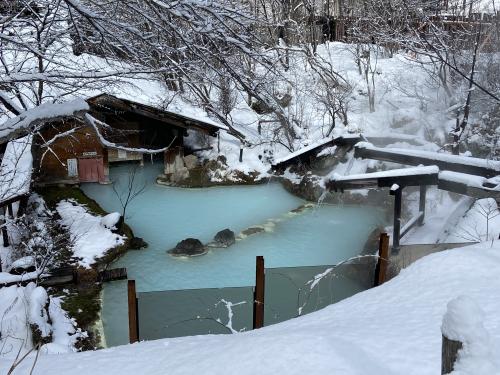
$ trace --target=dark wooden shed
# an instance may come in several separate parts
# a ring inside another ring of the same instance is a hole
[[[35,140],[34,155],[37,168],[37,182],[41,184],[89,182],[109,183],[109,163],[129,161],[143,162],[144,155],[157,155],[165,160],[165,173],[174,173],[179,162],[175,155],[183,156],[184,137],[190,129],[214,136],[225,127],[209,120],[202,120],[183,115],[107,94],[103,94],[87,99],[89,107],[88,115],[98,121],[89,121],[89,117],[82,118],[74,117],[46,125]]]

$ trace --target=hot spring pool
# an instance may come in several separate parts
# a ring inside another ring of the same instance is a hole
[[[161,172],[162,165],[147,165],[137,171],[136,180],[138,185],[147,183],[147,189],[128,206],[126,220],[137,236],[144,238],[149,245],[146,250],[130,251],[115,263],[113,267],[126,267],[129,279],[136,279],[137,292],[165,290],[246,286],[253,285],[255,276],[255,256],[264,255],[266,267],[284,267],[334,264],[360,253],[370,233],[381,224],[381,211],[371,207],[320,205],[295,214],[290,211],[304,204],[304,201],[288,193],[277,183],[252,186],[219,187],[199,189],[172,188],[154,184],[156,176]],[[103,294],[103,307],[102,318],[107,345],[111,346],[128,343],[128,329],[126,299],[126,282],[105,283]],[[267,231],[244,238],[227,249],[211,249],[207,255],[190,258],[172,257],[165,252],[187,237],[195,237],[205,243],[210,241],[217,232],[228,227],[237,234],[247,228],[255,225],[263,225]],[[121,211],[121,207],[111,185],[85,184],[81,188],[90,197],[94,199],[107,211]],[[111,168],[110,177],[120,187],[124,187],[128,179],[130,164]]]

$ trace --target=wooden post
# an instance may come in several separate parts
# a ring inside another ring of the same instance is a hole
[[[442,375],[451,373],[452,372],[457,358],[458,352],[462,347],[462,342],[453,340],[447,338],[446,336],[442,335],[442,356],[441,373]]]
[[[389,254],[389,237],[387,233],[381,233],[380,236],[379,242],[378,259],[376,267],[375,274],[374,286],[378,286],[384,283],[386,279],[387,273],[388,262]]]
[[[132,343],[137,342],[139,339],[138,318],[138,314],[136,293],[135,280],[128,280],[128,306],[129,328],[129,342]]]
[[[391,190],[390,194],[395,196],[394,205],[393,240],[392,253],[395,255],[399,253],[400,247],[400,243],[401,221],[402,199],[402,192],[403,188],[399,186],[396,190]]]
[[[420,217],[418,221],[418,225],[422,226],[424,222],[425,215],[426,201],[426,194],[427,186],[425,185],[420,185],[419,202],[419,212],[423,213]]]
[[[217,143],[218,141],[217,146],[218,150],[218,154],[220,154],[220,130],[217,134]]]
[[[3,213],[4,219],[0,224],[2,224],[2,230],[1,228],[3,240],[3,245],[4,247],[8,247],[9,245],[9,241],[7,229],[7,210],[5,206],[3,208]]]
[[[256,278],[254,294],[253,325],[253,329],[263,328],[264,324],[264,299],[265,281],[264,260],[264,256],[256,256]]]
[[[20,200],[18,209],[17,216],[18,217],[22,216],[25,212],[28,204],[28,198],[27,196],[23,196]]]

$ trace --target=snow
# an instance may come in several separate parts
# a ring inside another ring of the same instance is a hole
[[[11,269],[16,268],[20,268],[24,269],[33,266],[35,266],[35,258],[32,256],[26,256],[18,259],[11,263],[10,267]]]
[[[5,272],[0,272],[0,284],[8,284],[26,281],[30,280],[34,280],[40,276],[40,271],[34,271],[32,272],[28,272],[21,275],[15,275]]]
[[[52,337],[52,342],[45,344],[41,349],[42,352],[46,354],[58,354],[72,352],[76,352],[75,345],[79,337],[85,337],[86,333],[81,331],[77,326],[76,321],[68,316],[67,312],[62,309],[61,304],[64,298],[60,297],[51,297],[48,312],[51,319]]]
[[[484,313],[475,301],[471,298],[465,295],[461,295],[447,303],[447,310],[443,318],[441,330],[444,336],[451,340],[458,341],[463,343],[481,339],[484,334],[484,330],[483,323]]]
[[[57,211],[61,218],[61,224],[69,229],[74,257],[78,258],[80,266],[89,267],[94,263],[96,258],[102,257],[107,251],[119,245],[123,244],[125,239],[123,236],[115,234],[103,225],[101,216],[93,215],[84,207],[71,200],[62,201],[57,204]]]
[[[336,173],[331,174],[325,177],[326,180],[337,181],[349,181],[354,180],[375,179],[391,177],[408,176],[412,176],[437,174],[439,172],[439,168],[436,166],[427,166],[423,167],[415,167],[391,170],[378,172],[340,176]]]
[[[312,143],[294,152],[293,152],[282,158],[275,160],[274,165],[277,165],[284,162],[294,158],[302,154],[315,149],[333,141],[335,139],[329,138],[324,138],[320,140]]]
[[[475,300],[465,295],[461,295],[450,301],[447,306],[447,310],[443,318],[441,330],[443,335],[452,340],[461,342],[464,346],[458,353],[458,359],[454,366],[453,374],[457,375],[462,374],[485,374],[483,375],[498,374],[500,371],[500,361],[492,349],[492,343],[489,333],[483,325],[483,321],[485,313]]]
[[[106,228],[112,230],[116,230],[117,228],[115,227],[116,225],[119,221],[121,217],[121,214],[117,212],[113,212],[101,218],[101,224]]]
[[[61,307],[62,297],[49,297],[46,290],[40,286],[31,283],[26,286],[13,286],[0,288],[0,314],[2,318],[0,326],[0,363],[8,368],[13,363],[17,354],[23,355],[33,349],[32,336],[30,325],[36,325],[42,337],[49,338],[50,342],[42,346],[40,351],[45,354],[52,353],[65,353],[77,351],[74,346],[78,338],[86,335],[76,328],[76,324]],[[29,366],[33,364],[33,359],[29,359]]]
[[[30,283],[25,289],[25,294],[29,294],[28,303],[28,321],[31,325],[35,325],[40,331],[42,337],[46,337],[50,335],[52,330],[49,321],[48,313],[46,312],[45,307],[48,302],[48,295],[45,289],[40,286],[36,287],[35,283]]]
[[[486,358],[497,366],[489,372],[457,366],[458,375],[498,375],[498,351],[500,347],[500,324],[498,291],[500,287],[500,242],[495,242],[446,251],[425,257],[402,271],[400,275],[379,287],[361,293],[317,312],[279,324],[250,332],[227,335],[212,335],[158,340],[91,352],[59,355],[40,355],[34,374],[55,373],[80,374],[96,373],[119,374],[166,374],[179,375],[201,373],[208,375],[239,374],[293,374],[398,375],[433,375],[439,373],[441,356],[441,326],[449,301],[461,295],[466,295],[475,300],[484,313],[482,322],[490,337],[491,351]],[[32,363],[22,363],[17,373],[26,373]],[[4,360],[0,365],[0,371],[4,371],[10,364]]]
[[[28,193],[30,189],[33,164],[33,158],[31,152],[32,136],[30,135],[11,141],[7,144],[0,168],[0,203],[8,200]]]
[[[439,174],[439,179],[447,181],[461,183],[466,185],[470,187],[477,188],[484,190],[496,191],[500,191],[500,181],[498,181],[498,177],[494,177],[489,179],[484,177],[461,173],[457,172],[447,171],[441,171]]]
[[[491,198],[482,199],[476,200],[472,206],[450,230],[448,237],[446,238],[446,242],[461,242],[468,241],[472,242],[489,241],[499,238],[500,232],[500,212],[498,209],[495,199]]]
[[[87,111],[89,107],[85,100],[78,98],[73,100],[61,103],[45,103],[21,113],[21,114],[13,118],[7,120],[0,125],[0,139],[11,136],[12,134],[19,133],[26,133],[33,129],[34,126],[44,123],[57,120],[62,118],[76,115]]]
[[[373,146],[370,142],[358,142],[355,147],[370,150],[381,151],[394,154],[428,158],[432,160],[478,167],[489,168],[499,172],[500,174],[500,161],[490,160],[465,156],[434,152],[422,150],[404,148],[381,148]]]

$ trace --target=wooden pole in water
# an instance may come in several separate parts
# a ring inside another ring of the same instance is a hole
[[[132,343],[139,341],[138,328],[138,315],[137,304],[136,291],[135,280],[128,280],[128,306],[129,328],[129,342]]]
[[[389,254],[389,237],[387,233],[381,233],[380,236],[379,241],[378,258],[376,267],[375,274],[374,286],[378,286],[382,284],[386,281],[388,262]]]
[[[264,324],[264,299],[265,281],[264,258],[263,256],[256,256],[256,278],[254,294],[254,300],[253,323],[253,329],[263,328]]]
[[[442,335],[442,358],[441,373],[442,375],[451,373],[454,369],[454,365],[457,359],[458,352],[462,347],[462,342],[453,340],[447,338],[446,336]]]

